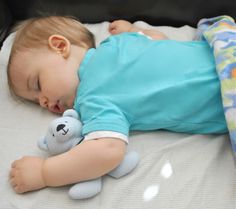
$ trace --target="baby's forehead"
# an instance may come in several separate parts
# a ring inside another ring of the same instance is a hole
[[[10,73],[9,74],[9,80],[10,78],[9,87],[11,92],[21,98],[32,101],[34,97],[31,91],[29,91],[28,85],[30,74],[30,73],[22,68],[21,69],[21,65],[14,65],[17,66],[12,68]]]
[[[12,85],[16,88],[19,86],[21,86],[25,83],[27,82],[27,77],[28,77],[30,72],[27,71],[27,63],[28,61],[26,57],[24,52],[20,53],[16,53],[11,59],[8,68],[8,79],[11,80]]]
[[[27,80],[28,76],[29,76],[27,72],[23,70],[22,66],[20,64],[16,65],[18,64],[13,64],[9,70],[9,79],[11,80],[12,88],[18,90],[18,89],[22,89],[22,88],[24,89],[27,84]]]
[[[10,61],[10,68],[15,69],[17,69],[26,68],[32,61],[37,60],[37,53],[38,49],[20,49],[22,50],[18,50],[12,54]]]
[[[25,55],[24,52],[20,52],[22,53],[15,53],[13,57],[12,55],[10,62],[9,60],[9,66],[8,68],[10,77],[15,74],[18,74],[23,73],[23,70],[20,69],[24,68],[24,65],[27,61],[26,57],[23,55]]]

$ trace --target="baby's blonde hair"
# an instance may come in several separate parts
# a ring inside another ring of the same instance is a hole
[[[48,46],[48,38],[52,35],[56,34],[61,35],[67,38],[71,44],[83,47],[87,46],[89,48],[95,47],[95,43],[94,36],[87,28],[76,19],[71,17],[55,16],[50,16],[46,17],[42,17],[29,19],[22,22],[17,25],[14,29],[16,33],[12,47],[8,63],[8,81],[11,92],[13,87],[9,74],[9,70],[11,66],[12,61],[15,55],[16,54],[24,50],[33,49],[40,48],[38,47]]]

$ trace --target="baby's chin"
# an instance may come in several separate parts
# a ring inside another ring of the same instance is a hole
[[[76,92],[73,94],[67,95],[67,97],[61,97],[59,101],[59,104],[61,113],[62,113],[66,110],[69,109],[73,109],[74,105],[74,103]]]
[[[72,109],[74,105],[74,98],[70,98],[66,103],[64,106],[64,111],[68,109]]]

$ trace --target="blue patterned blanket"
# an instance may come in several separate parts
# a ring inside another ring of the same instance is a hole
[[[217,17],[205,19],[200,20],[198,24],[197,31],[196,39],[206,40],[209,44],[213,51],[215,58],[216,65],[216,69],[218,74],[221,85],[221,92],[224,111],[230,138],[233,150],[236,156],[236,25],[233,18],[226,16]]]

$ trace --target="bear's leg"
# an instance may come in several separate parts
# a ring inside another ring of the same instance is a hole
[[[134,151],[129,151],[131,152],[127,152],[123,160],[118,167],[117,167],[111,171],[106,175],[108,175],[115,178],[119,178],[128,174],[138,165],[139,159],[139,155]]]
[[[83,199],[90,198],[96,195],[101,191],[102,185],[102,179],[101,177],[93,180],[92,180],[79,183],[76,184],[70,188],[69,192],[69,196],[73,199]]]

